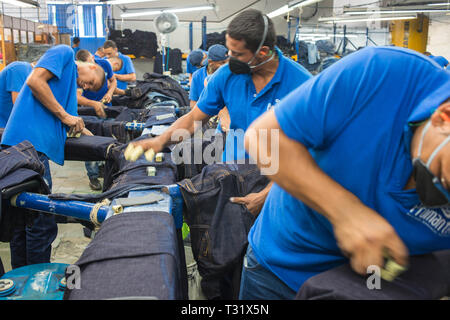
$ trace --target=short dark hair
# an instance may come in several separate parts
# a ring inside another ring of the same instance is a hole
[[[236,40],[244,40],[246,44],[246,48],[255,53],[262,40],[264,25],[263,13],[261,11],[253,9],[249,9],[237,15],[229,24],[227,30],[227,34],[232,38]],[[276,42],[276,32],[272,20],[266,16],[268,21],[268,31],[266,39],[263,45],[267,46],[271,49],[274,49]]]
[[[85,49],[81,49],[76,53],[76,57],[75,57],[77,61],[87,62],[87,61],[90,56],[91,55],[89,51]]]
[[[99,51],[101,51],[105,48],[101,47],[100,47],[96,50]]]
[[[104,43],[103,48],[105,49],[110,48],[117,49],[117,46],[115,42],[111,40],[108,40]]]
[[[78,37],[73,37],[72,42],[73,44],[77,44],[80,43],[80,38]]]

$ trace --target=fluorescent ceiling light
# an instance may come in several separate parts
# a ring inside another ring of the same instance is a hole
[[[270,18],[273,18],[284,14],[289,12],[296,8],[306,6],[322,1],[323,0],[305,0],[301,1],[292,1],[288,4],[278,9],[273,11],[266,15]]]
[[[376,21],[380,21],[399,20],[403,20],[416,19],[417,15],[412,16],[412,15],[408,16],[396,16],[374,17],[366,17],[344,18],[340,17],[332,18],[319,18],[320,23],[321,22],[328,23],[350,23],[357,22]]]
[[[445,2],[447,3],[432,3],[426,4],[429,6],[441,6],[450,5],[450,2]]]
[[[36,6],[29,3],[24,2],[16,0],[1,0],[0,2],[25,8],[36,8]]]
[[[450,12],[450,9],[414,9],[410,10],[386,10],[366,11],[349,11],[345,12],[345,14],[352,15],[361,15],[382,14],[393,14],[414,13],[435,13]]]
[[[148,2],[152,2],[157,0],[109,0],[111,1],[106,1],[102,3],[112,5],[127,4],[139,3]]]
[[[121,18],[134,17],[145,16],[152,15],[156,15],[161,14],[165,12],[174,13],[188,12],[195,11],[199,11],[210,10],[214,9],[214,5],[211,5],[207,6],[192,7],[186,8],[172,9],[158,10],[154,10],[141,12],[131,13],[127,13],[121,14]]]

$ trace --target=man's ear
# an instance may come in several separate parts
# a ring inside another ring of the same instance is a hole
[[[433,114],[431,118],[431,119],[433,126],[440,127],[446,131],[450,134],[450,102],[446,102],[440,106],[439,107]]]

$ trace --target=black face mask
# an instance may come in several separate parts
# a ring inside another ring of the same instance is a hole
[[[422,203],[427,207],[431,207],[450,206],[450,192],[444,188],[439,179],[430,171],[429,166],[436,155],[446,144],[450,142],[450,137],[444,140],[434,151],[426,164],[420,159],[421,151],[424,137],[426,132],[431,124],[431,121],[424,128],[419,146],[418,156],[413,161],[413,167],[414,169],[413,173],[416,183],[416,190]]]
[[[258,48],[256,52],[252,58],[249,62],[243,62],[238,59],[234,57],[230,57],[229,62],[229,67],[232,73],[237,74],[249,74],[253,71],[252,70],[267,63],[273,59],[274,58],[274,54],[272,54],[271,58],[255,66],[251,66],[251,64],[261,49],[266,39],[268,31],[268,21],[266,16],[264,15],[263,17],[265,26],[264,29],[263,37]]]

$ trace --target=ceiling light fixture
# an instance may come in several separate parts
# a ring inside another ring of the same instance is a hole
[[[1,0],[0,2],[7,4],[18,6],[24,8],[36,8],[38,5],[38,3],[34,4],[26,2],[24,2],[16,0]]]
[[[122,19],[123,18],[136,17],[142,16],[155,15],[161,14],[165,12],[174,13],[178,13],[196,11],[201,11],[210,10],[214,9],[214,5],[210,5],[206,6],[193,7],[174,9],[154,10],[141,12],[131,13],[125,13],[121,14]]]
[[[407,16],[396,16],[374,17],[357,17],[351,18],[339,17],[329,18],[331,17],[325,18],[319,18],[319,22],[330,23],[349,23],[358,22],[377,21],[381,21],[400,20],[404,20],[417,19],[417,15],[411,15]]]
[[[296,8],[307,6],[321,1],[323,0],[295,0],[297,1],[292,1],[290,2],[286,5],[278,9],[273,11],[266,15],[270,18],[273,18],[282,15],[291,11]]]

